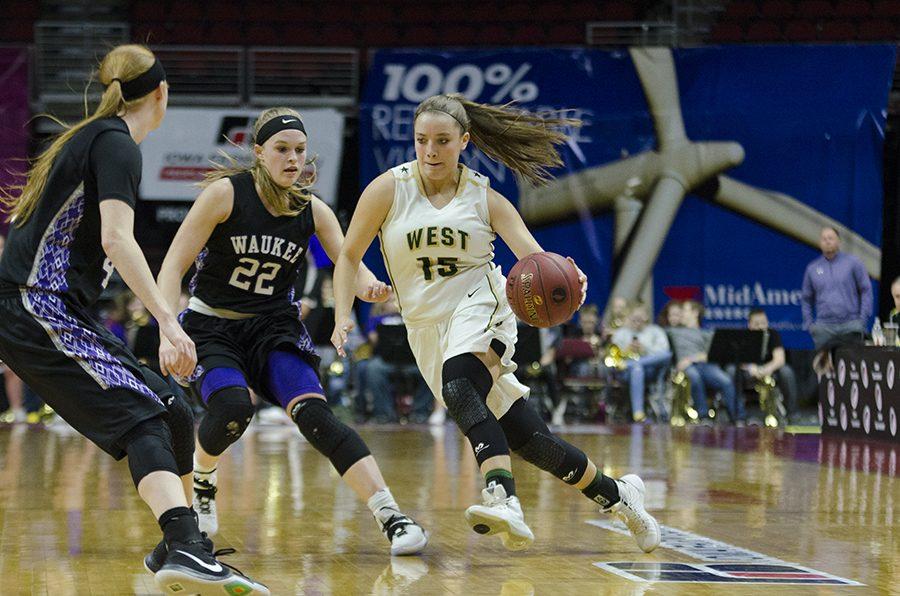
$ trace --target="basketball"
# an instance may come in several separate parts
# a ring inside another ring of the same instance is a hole
[[[564,257],[552,252],[542,252],[528,255],[517,262],[511,269],[507,278],[506,291],[509,304],[518,318],[531,326],[543,328],[558,325],[570,319],[581,303],[582,291],[576,267]]]

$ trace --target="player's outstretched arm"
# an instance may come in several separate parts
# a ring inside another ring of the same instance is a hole
[[[317,197],[313,197],[311,204],[315,223],[316,234],[331,262],[337,262],[344,241],[344,237],[337,218],[329,206]],[[360,262],[355,280],[355,295],[362,300],[370,302],[384,302],[390,294],[390,287],[376,278],[374,274],[362,263]]]
[[[171,312],[177,313],[182,279],[200,251],[206,243],[215,227],[229,217],[232,209],[234,192],[230,180],[222,179],[211,184],[203,190],[194,203],[175,236],[164,259],[157,281],[161,294]],[[171,344],[164,335],[161,327],[160,364],[163,373],[171,373],[181,376],[188,376],[192,371],[174,363]]]
[[[356,279],[362,258],[387,216],[393,202],[395,179],[390,172],[385,172],[370,183],[360,197],[336,263],[333,281],[335,300],[335,326],[332,338],[332,343],[341,355],[345,355],[343,347],[347,340],[347,335],[353,326],[350,311],[352,307]]]

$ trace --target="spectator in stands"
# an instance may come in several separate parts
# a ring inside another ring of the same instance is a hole
[[[900,277],[896,277],[891,285],[891,294],[893,299],[894,307],[889,314],[889,322],[900,325]]]
[[[654,324],[649,324],[650,316],[647,307],[642,304],[636,304],[625,317],[624,323],[613,333],[612,342],[626,353],[637,357],[627,359],[625,377],[629,384],[633,421],[642,423],[646,418],[644,403],[645,378],[655,378],[662,381],[672,357],[668,340],[662,328]]]
[[[660,327],[665,328],[681,326],[681,315],[682,301],[673,299],[666,303],[663,307],[658,316],[657,321]]]
[[[572,338],[583,340],[590,344],[593,354],[593,358],[576,360],[570,362],[567,375],[577,377],[604,377],[609,373],[602,361],[602,351],[607,339],[603,333],[597,306],[593,304],[585,304],[578,312],[577,326],[569,328],[567,335]]]
[[[372,357],[366,362],[360,376],[361,384],[372,404],[373,420],[378,423],[393,423],[399,421],[396,405],[396,387],[391,378],[402,375],[411,381],[414,386],[413,403],[410,421],[414,423],[426,423],[433,408],[433,397],[415,362],[404,363],[390,362],[385,357],[386,351],[394,347],[379,347],[378,326],[404,326],[403,319],[399,312],[396,295],[392,295],[379,310],[373,306],[374,313],[369,319],[366,329],[368,339],[373,351]]]
[[[602,334],[605,340],[608,340],[616,330],[625,324],[629,311],[629,303],[625,298],[618,296],[610,298],[608,308],[604,314],[602,325]]]
[[[742,401],[736,400],[736,390],[732,378],[718,365],[707,362],[707,355],[712,336],[712,331],[700,329],[700,321],[703,315],[703,306],[694,300],[684,301],[681,310],[682,326],[669,328],[668,332],[672,342],[672,346],[677,362],[677,370],[684,371],[690,382],[692,398],[700,419],[708,417],[709,410],[706,395],[706,387],[708,386],[721,393],[733,421],[741,426],[747,423]]]
[[[802,286],[802,305],[803,327],[810,332],[816,349],[822,349],[838,341],[861,341],[865,335],[866,323],[873,312],[873,293],[870,279],[863,263],[855,256],[840,252],[841,242],[837,229],[825,226],[820,232],[820,245],[822,255],[807,265]],[[815,310],[815,321],[812,315]]]
[[[749,311],[748,328],[752,330],[763,331],[767,333],[767,339],[764,364],[745,364],[740,367],[735,376],[738,400],[743,401],[743,390],[748,380],[754,382],[769,376],[773,377],[784,398],[789,422],[793,422],[798,412],[797,399],[797,385],[796,376],[791,366],[786,363],[785,351],[778,331],[769,327],[769,321],[765,311],[760,308],[754,308]]]

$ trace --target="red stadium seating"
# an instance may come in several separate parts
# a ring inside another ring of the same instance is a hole
[[[547,33],[546,40],[547,44],[566,45],[579,45],[585,43],[585,26],[576,24],[558,24],[550,27]]]
[[[841,0],[834,3],[834,17],[856,19],[869,17],[872,11],[872,7],[869,1],[863,0]]]
[[[132,22],[138,24],[150,22],[164,22],[166,18],[165,4],[156,0],[139,0],[132,3],[131,10],[131,16]]]
[[[758,18],[758,8],[756,3],[751,0],[736,0],[728,4],[723,19],[730,20],[738,20],[743,21]]]
[[[601,11],[600,20],[609,21],[634,21],[637,17],[636,11],[633,5],[627,2],[610,2],[602,4]]]
[[[896,0],[879,0],[874,3],[872,13],[874,17],[895,18],[900,18],[900,3]]]
[[[479,44],[487,46],[498,46],[509,45],[512,41],[512,35],[509,28],[501,25],[494,24],[490,24],[482,27],[479,32]]]
[[[824,23],[819,34],[819,40],[824,41],[853,41],[856,37],[856,27],[854,23],[849,21],[830,21]]]
[[[513,34],[513,43],[521,45],[540,45],[546,43],[546,32],[543,27],[536,24],[528,24],[514,29]]]
[[[897,28],[891,21],[882,19],[870,20],[859,23],[857,35],[859,40],[868,41],[896,41],[898,38],[898,32]]]
[[[173,22],[186,21],[195,23],[204,20],[204,14],[203,7],[201,3],[188,0],[176,0],[172,4],[168,14],[168,20]]]
[[[788,0],[767,0],[761,4],[760,13],[762,17],[770,19],[786,19],[793,16],[795,9],[794,4]]]
[[[742,26],[736,22],[719,22],[713,30],[710,37],[710,41],[714,43],[727,43],[742,42],[744,33]]]
[[[814,22],[807,20],[792,20],[787,23],[784,29],[784,36],[787,41],[798,42],[806,42],[815,41],[818,36],[818,28]]]
[[[818,19],[828,18],[832,15],[833,9],[831,3],[826,0],[801,0],[797,6],[796,15],[803,18]]]
[[[781,41],[783,38],[780,28],[775,22],[769,21],[756,21],[748,25],[745,34],[745,40],[755,42],[768,42]]]

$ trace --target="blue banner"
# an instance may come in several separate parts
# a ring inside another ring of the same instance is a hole
[[[812,345],[801,326],[800,291],[805,265],[817,256],[818,229],[824,224],[840,226],[846,250],[862,258],[874,279],[879,275],[882,199],[882,151],[887,100],[895,61],[893,46],[748,46],[620,51],[535,49],[483,51],[384,50],[374,54],[362,102],[360,134],[362,187],[387,168],[414,159],[412,112],[420,101],[436,93],[459,92],[479,102],[502,103],[513,100],[532,110],[565,110],[585,123],[562,149],[566,166],[555,172],[558,181],[542,189],[520,186],[510,172],[474,149],[462,155],[466,165],[490,177],[494,188],[515,203],[543,248],[573,257],[589,278],[589,301],[604,306],[613,288],[621,295],[637,296],[644,280],[652,274],[652,297],[657,310],[670,298],[696,297],[707,306],[706,326],[743,326],[750,307],[765,307],[773,326],[781,330],[788,348]],[[498,240],[496,261],[507,271],[516,259]],[[378,274],[384,271],[378,247],[372,247],[365,260]]]

